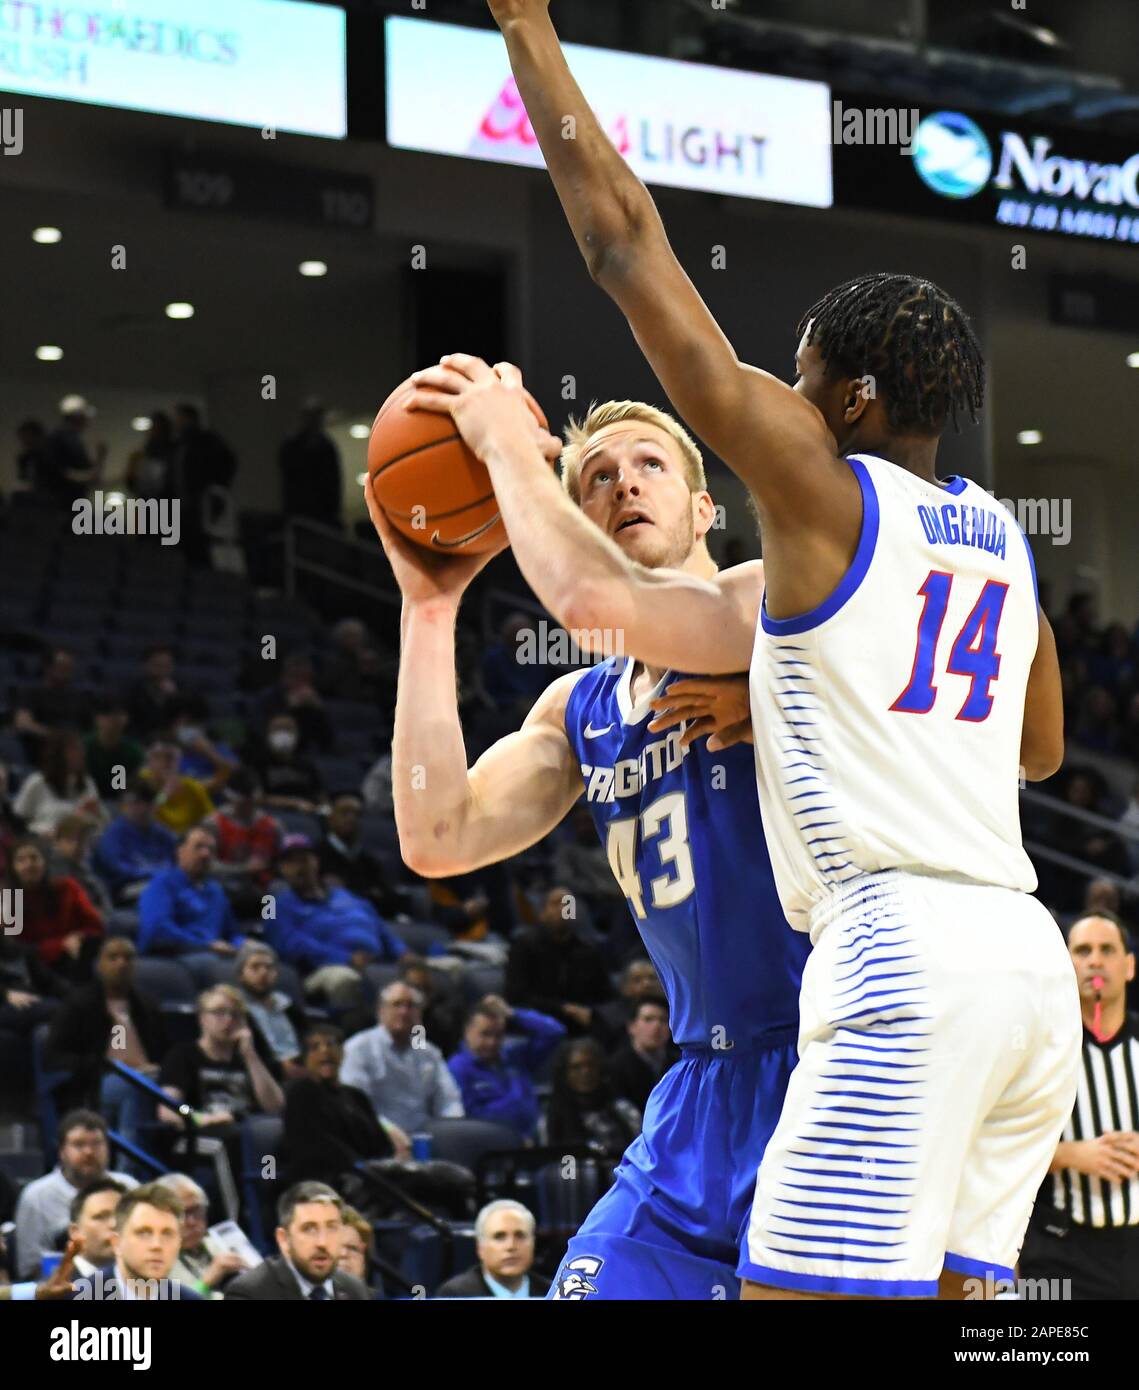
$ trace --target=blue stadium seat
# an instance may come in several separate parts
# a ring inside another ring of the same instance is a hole
[[[279,1116],[254,1115],[246,1118],[241,1125],[242,1188],[244,1215],[249,1236],[256,1248],[264,1254],[277,1254],[272,1232],[276,1226],[275,1211],[276,1177],[266,1177],[266,1159],[273,1159],[271,1170],[275,1175],[284,1132],[283,1120]]]
[[[409,921],[392,923],[393,929],[411,950],[419,954],[426,954],[432,946],[448,946],[452,940],[451,933],[444,928],[427,922]]]
[[[58,1146],[57,1132],[60,1115],[54,1094],[63,1082],[70,1079],[69,1072],[49,1070],[46,1065],[46,1045],[50,1024],[44,1023],[35,1028],[32,1035],[32,1051],[33,1081],[43,1149],[45,1154],[54,1154]]]
[[[474,1170],[480,1158],[488,1153],[514,1150],[523,1147],[523,1141],[517,1132],[503,1125],[479,1119],[461,1118],[437,1118],[426,1123],[425,1132],[431,1133],[433,1141],[432,1157],[453,1162]]]
[[[139,922],[139,915],[137,910],[124,908],[114,908],[109,915],[106,926],[106,935],[112,937],[128,937],[133,939],[137,937]]]
[[[488,994],[503,995],[505,990],[505,969],[498,967],[479,964],[467,967],[462,973],[461,984],[465,998],[473,1004]]]
[[[164,1003],[194,1003],[197,993],[193,978],[189,971],[177,960],[144,956],[138,956],[135,965],[135,980],[139,990]]]
[[[272,814],[283,826],[286,834],[303,834],[309,836],[315,843],[319,841],[322,832],[319,820],[311,814],[292,809],[273,807]]]

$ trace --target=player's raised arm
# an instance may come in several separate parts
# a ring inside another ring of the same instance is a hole
[[[835,443],[819,410],[777,377],[742,363],[674,254],[651,195],[610,142],[566,64],[545,0],[488,0],[505,38],[515,78],[567,218],[594,280],[616,301],[676,410],[748,486],[763,518],[797,531],[806,519],[826,528],[836,507],[848,507],[854,520],[840,534],[858,524],[858,489],[848,488],[849,470],[837,460]]]
[[[412,870],[427,877],[448,877],[508,858],[535,843],[559,823],[582,792],[581,773],[564,728],[565,699],[578,673],[556,680],[538,700],[520,730],[497,743],[469,770],[458,708],[455,657],[455,624],[463,592],[495,552],[475,557],[440,557],[412,544],[389,526],[367,485],[365,493],[369,511],[403,594],[400,665],[392,750],[392,789],[402,857]]]
[[[410,407],[450,413],[467,444],[488,467],[502,518],[520,569],[533,591],[583,649],[596,653],[622,651],[649,665],[720,675],[746,670],[750,662],[762,588],[759,567],[741,566],[708,579],[676,569],[655,569],[635,561],[571,502],[540,452],[535,421],[524,402],[521,375],[508,363],[492,369],[481,359],[454,353],[439,367],[415,373]]]

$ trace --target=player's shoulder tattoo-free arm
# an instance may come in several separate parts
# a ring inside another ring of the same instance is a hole
[[[558,825],[584,790],[580,768],[565,728],[566,703],[573,688],[586,672],[577,670],[555,679],[538,698],[519,729],[496,742],[478,759],[468,774],[469,793],[465,806],[453,816],[444,817],[434,826],[434,844],[418,853],[409,867],[427,877],[446,877],[502,861],[532,846]]]

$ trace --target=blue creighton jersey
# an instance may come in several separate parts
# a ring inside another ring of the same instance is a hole
[[[571,692],[566,709],[566,730],[581,765],[587,800],[614,873],[667,994],[674,1039],[681,1044],[718,1047],[757,1040],[797,1025],[800,981],[808,946],[787,924],[777,896],[758,805],[753,749],[747,744],[710,754],[705,738],[685,750],[680,745],[681,727],[653,734],[646,727],[654,716],[648,702],[684,676],[672,671],[633,708],[631,702],[633,658],[612,658],[588,670]]]

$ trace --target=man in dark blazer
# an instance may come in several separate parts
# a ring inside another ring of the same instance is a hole
[[[362,1281],[335,1268],[344,1227],[341,1214],[342,1201],[332,1188],[320,1182],[301,1182],[289,1188],[278,1202],[278,1226],[275,1234],[280,1253],[226,1285],[225,1301],[371,1301],[372,1293]]]
[[[535,1219],[529,1210],[516,1201],[502,1199],[490,1203],[480,1211],[476,1220],[476,1239],[479,1264],[441,1285],[436,1292],[435,1298],[509,1298],[520,1299],[544,1297],[550,1285],[549,1278],[533,1271]]]
[[[117,1206],[110,1241],[114,1254],[114,1262],[88,1276],[73,1279],[71,1299],[75,1301],[116,1301],[125,1315],[128,1303],[156,1301],[204,1301],[196,1290],[170,1277],[180,1249],[183,1206],[171,1192],[153,1183],[131,1189],[121,1197]],[[74,1247],[69,1245],[68,1254],[73,1254]]]

